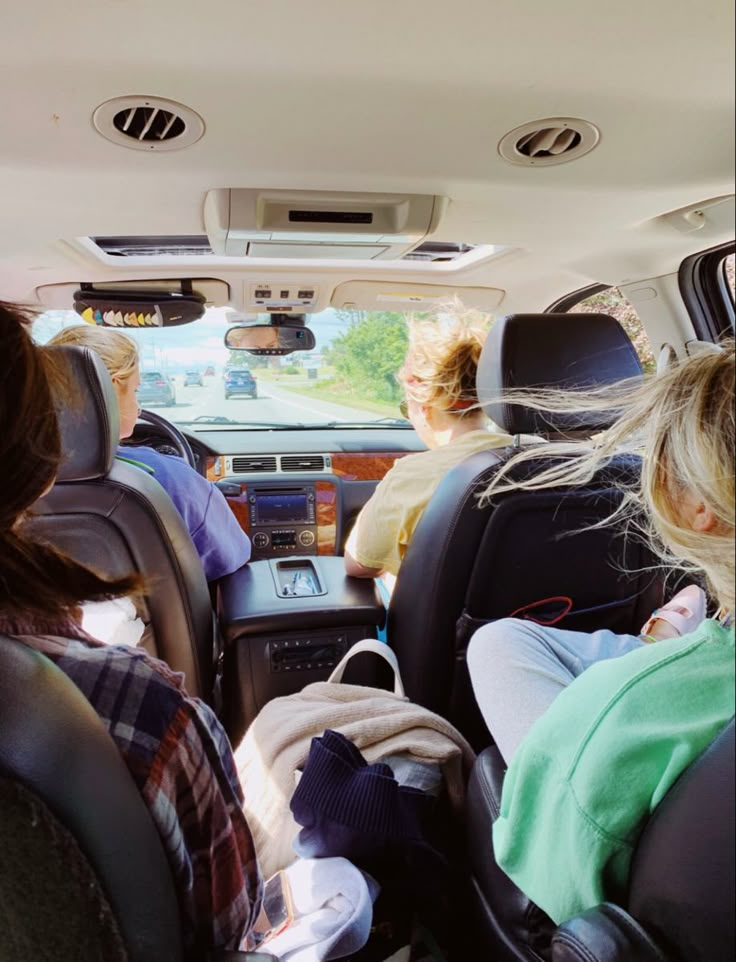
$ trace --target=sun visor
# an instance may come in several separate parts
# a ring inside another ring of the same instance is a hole
[[[466,307],[472,307],[487,313],[495,311],[504,298],[505,292],[499,289],[482,287],[458,287],[430,284],[417,284],[404,282],[350,281],[339,285],[334,289],[331,300],[331,307],[341,310],[358,309],[372,311],[430,311],[443,301],[458,297]]]
[[[108,282],[94,282],[94,286],[97,291],[103,292],[107,289],[111,291],[129,290],[142,292],[168,290],[175,293],[181,289],[182,278],[170,279],[153,279],[147,278],[143,280],[115,280]],[[81,282],[45,285],[36,288],[36,296],[44,308],[57,310],[74,309],[75,293],[79,290]],[[192,292],[204,298],[205,306],[228,306],[231,298],[230,285],[222,280],[211,278],[190,278]]]

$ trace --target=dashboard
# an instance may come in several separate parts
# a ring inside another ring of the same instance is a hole
[[[183,431],[191,446],[199,473],[219,487],[243,530],[250,536],[253,547],[253,559],[342,554],[345,540],[360,509],[398,458],[426,449],[412,429],[342,428],[327,429],[231,430]],[[128,444],[147,444],[165,454],[178,453],[159,427],[140,423]]]

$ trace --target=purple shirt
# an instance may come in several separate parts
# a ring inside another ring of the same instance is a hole
[[[152,448],[121,446],[117,452],[122,458],[143,464],[152,470],[152,475],[166,491],[181,515],[202,561],[207,580],[213,581],[240,568],[249,561],[251,554],[251,543],[219,490],[180,458],[162,454]]]

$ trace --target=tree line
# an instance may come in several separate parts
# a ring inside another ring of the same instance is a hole
[[[325,351],[325,358],[333,369],[342,392],[369,399],[397,404],[403,396],[396,375],[403,363],[408,345],[406,315],[396,312],[339,311],[338,315],[349,324],[348,330],[336,337]],[[617,288],[613,287],[587,298],[571,309],[576,312],[591,313],[606,313],[616,318],[630,337],[645,369],[653,369],[655,362],[650,343],[634,308]]]

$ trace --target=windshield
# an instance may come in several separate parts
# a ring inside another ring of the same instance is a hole
[[[177,327],[123,331],[139,344],[141,375],[140,404],[147,409],[159,410],[166,418],[191,430],[225,430],[242,426],[269,428],[324,425],[361,426],[372,423],[399,428],[410,427],[398,411],[402,393],[395,375],[402,365],[407,344],[406,322],[402,313],[326,311],[307,318],[317,341],[314,350],[281,357],[262,357],[227,349],[222,341],[228,326],[227,309],[211,307],[199,321]],[[38,317],[33,328],[36,341],[43,344],[63,328],[84,323],[74,311],[50,311]]]

